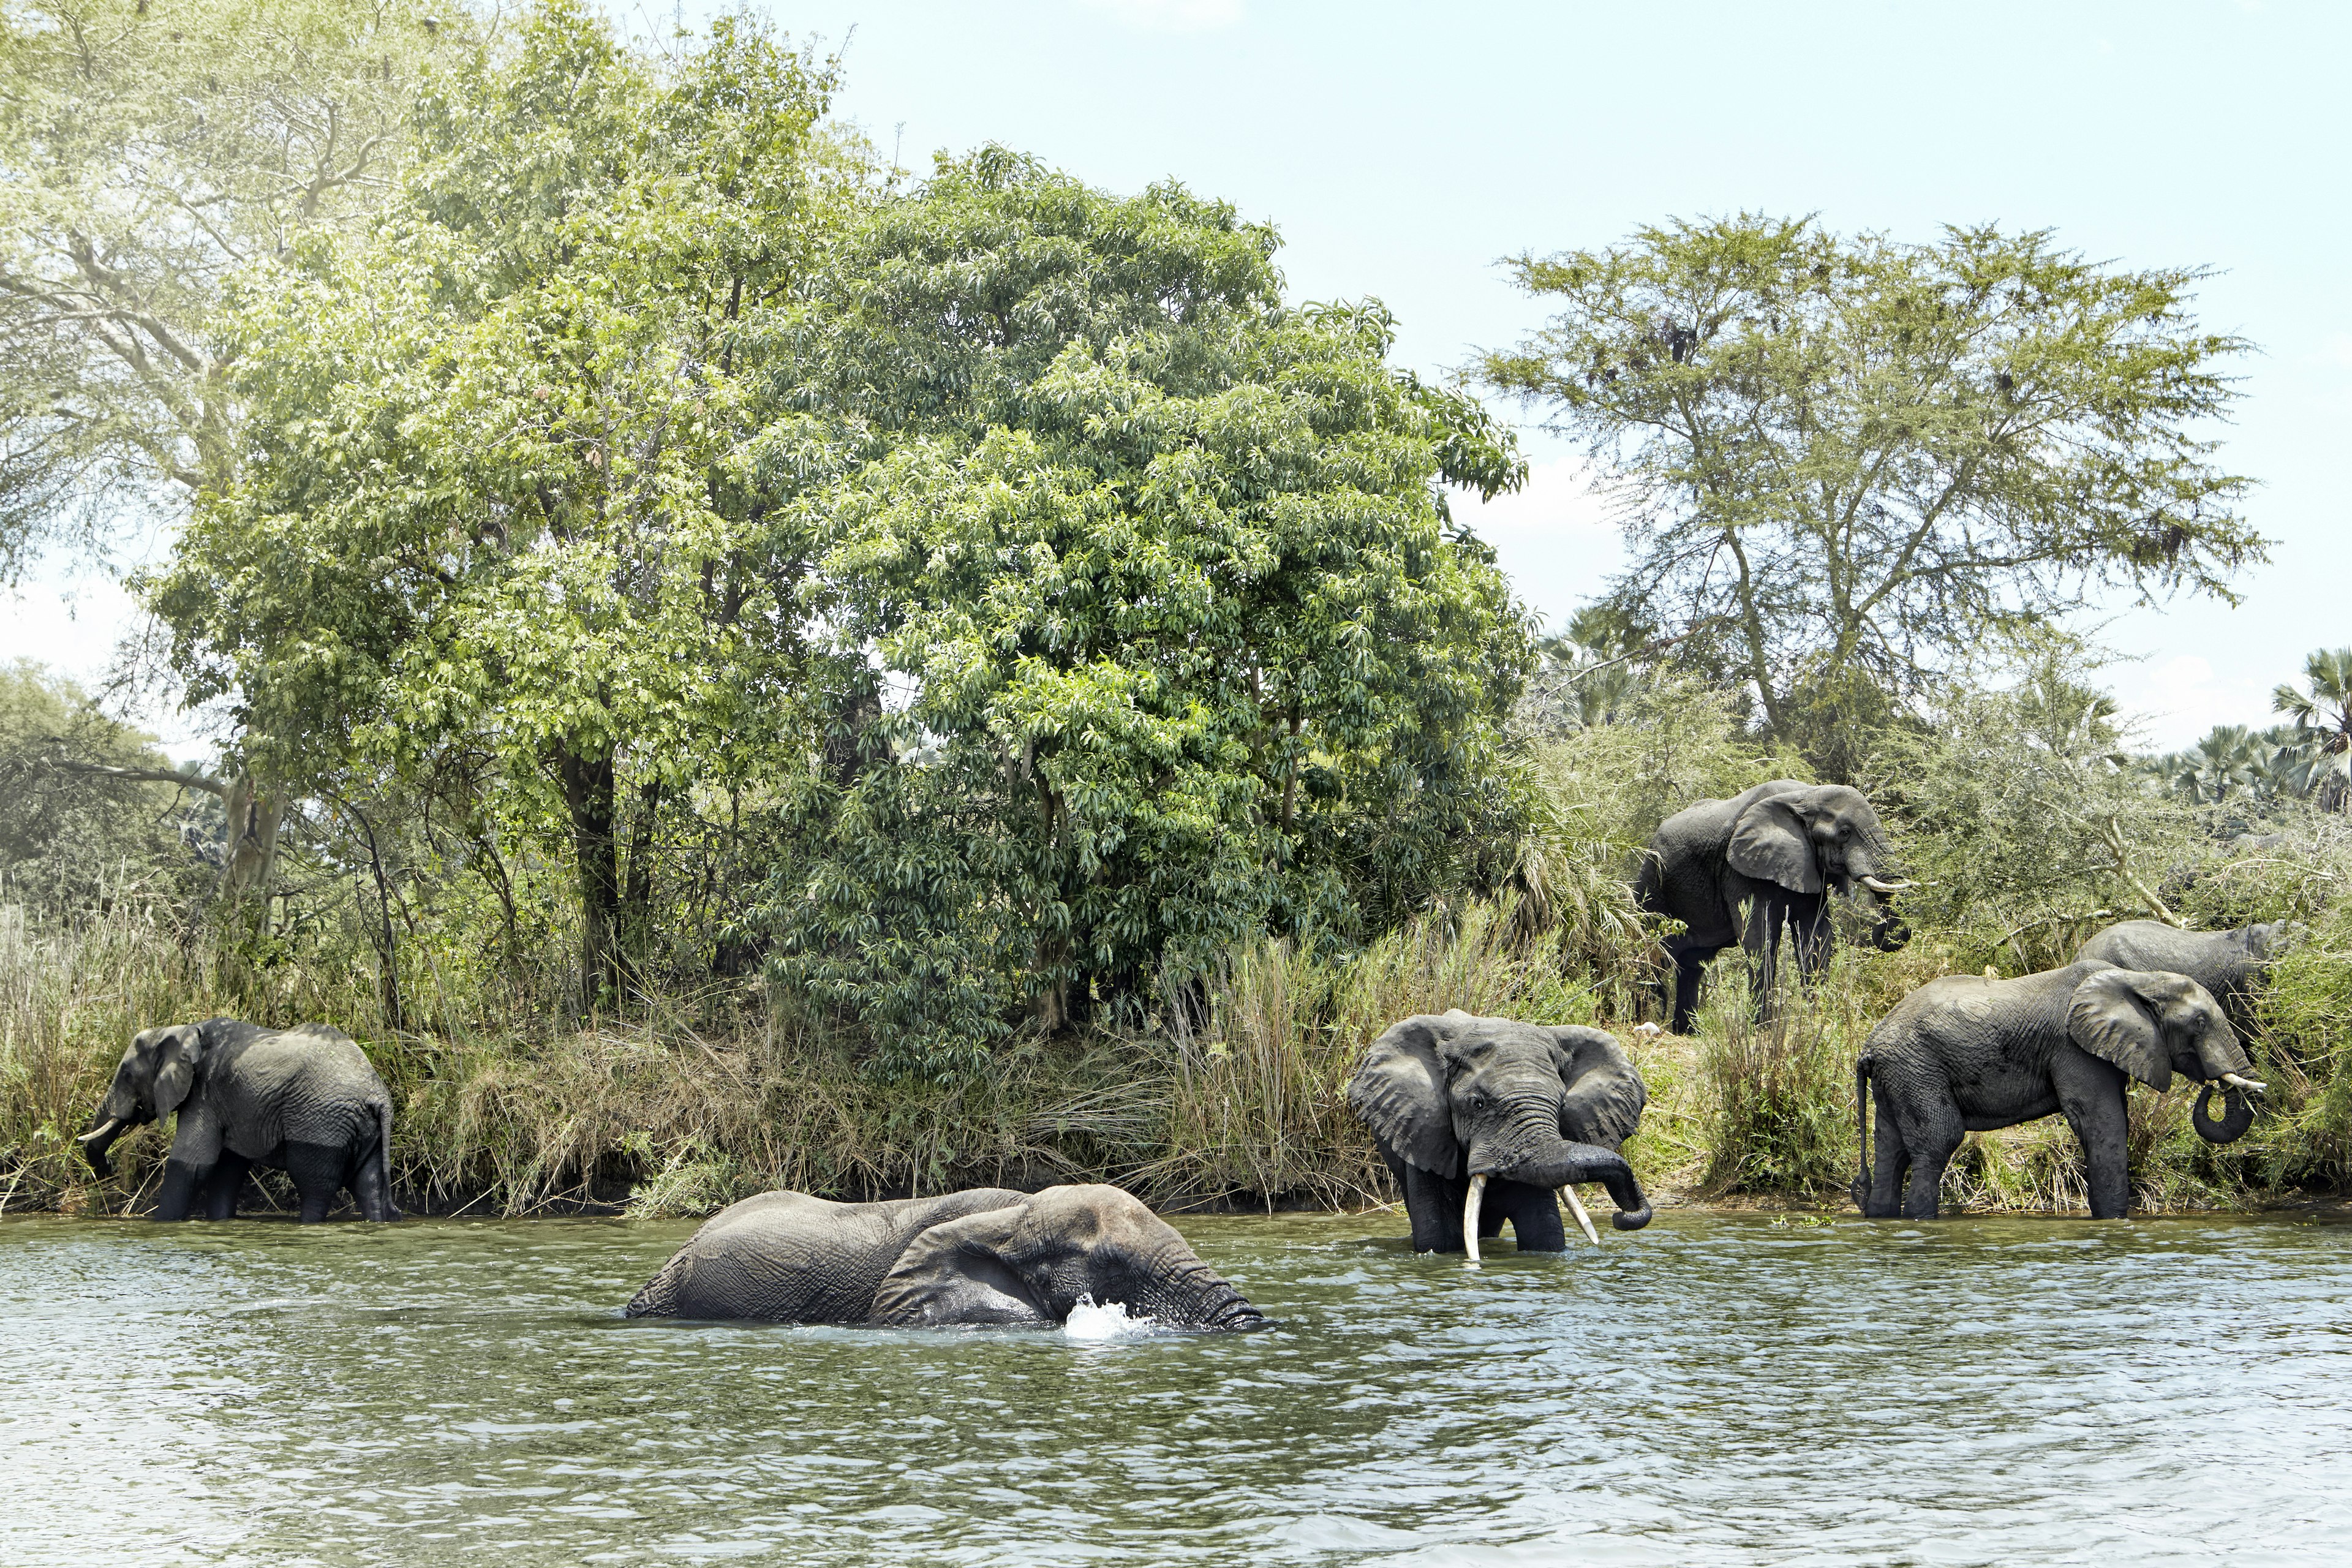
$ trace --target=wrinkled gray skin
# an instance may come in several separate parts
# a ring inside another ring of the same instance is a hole
[[[2248,1076],[2252,1067],[2218,1003],[2204,988],[2179,973],[2125,970],[2095,960],[2007,981],[1948,975],[1913,991],[1872,1031],[1855,1071],[1862,1173],[1853,1186],[1854,1200],[1868,1217],[1936,1218],[1941,1177],[1964,1132],[2004,1127],[2063,1113],[2084,1149],[2093,1218],[2122,1218],[2127,1206],[2126,1087],[2133,1077],[2161,1091],[2176,1073],[2211,1085],[2226,1073]],[[2253,1113],[2245,1091],[2228,1089],[2228,1118],[2219,1126],[2207,1119],[2210,1087],[2191,1116],[2200,1133],[2217,1143],[2242,1136]],[[1874,1098],[1878,1137],[1874,1165],[1870,1146],[1869,1102]]]
[[[1052,1326],[1066,1321],[1082,1295],[1183,1329],[1223,1330],[1255,1327],[1262,1315],[1142,1203],[1116,1186],[1057,1185],[1031,1195],[1009,1189],[975,1189],[935,1197],[845,1205],[785,1190],[734,1204],[709,1220],[631,1300],[627,1316],[919,1327],[962,1325]]]
[[[1900,888],[1880,819],[1864,795],[1849,787],[1780,780],[1759,784],[1728,800],[1702,800],[1664,821],[1642,863],[1635,889],[1643,909],[1682,921],[1686,930],[1665,942],[1676,966],[1670,1026],[1677,1034],[1688,1034],[1706,963],[1735,942],[1746,948],[1759,1016],[1769,1014],[1780,938],[1785,929],[1792,938],[1801,977],[1811,978],[1826,963],[1833,942],[1826,896],[1832,891],[1848,898],[1871,923],[1873,945],[1889,952],[1907,942],[1908,932],[1866,877]]]
[[[1457,1011],[1406,1017],[1374,1040],[1347,1089],[1349,1103],[1370,1131],[1404,1196],[1415,1248],[1421,1252],[1464,1252],[1465,1202],[1473,1176],[1487,1176],[1479,1212],[1478,1235],[1491,1238],[1508,1219],[1519,1250],[1559,1250],[1566,1245],[1557,1191],[1572,1184],[1601,1183],[1618,1207],[1612,1225],[1627,1231],[1647,1225],[1652,1209],[1618,1149],[1638,1127],[1647,1090],[1622,1045],[1598,1028],[1533,1025]]]
[[[2154,921],[2120,921],[2099,931],[2078,950],[2077,960],[2099,960],[2126,969],[2176,972],[2190,977],[2220,1001],[2235,1026],[2243,1031],[2252,1024],[2247,1005],[2252,987],[2284,948],[2292,930],[2286,921],[2252,925],[2223,932],[2190,932]]]
[[[401,1217],[390,1199],[389,1158],[393,1110],[389,1092],[358,1046],[339,1029],[312,1023],[280,1031],[226,1018],[142,1030],[124,1052],[105,1098],[79,1139],[89,1163],[100,1177],[112,1173],[107,1152],[122,1131],[176,1113],[178,1120],[152,1218],[176,1222],[196,1212],[210,1219],[233,1219],[245,1177],[254,1166],[286,1170],[299,1192],[302,1222],[323,1221],[346,1186],[362,1219],[384,1222]]]

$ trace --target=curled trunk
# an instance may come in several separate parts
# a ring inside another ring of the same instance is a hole
[[[2253,1096],[2233,1084],[2226,1088],[2214,1082],[2204,1085],[2193,1108],[2190,1120],[2197,1132],[2209,1142],[2223,1145],[2239,1140],[2250,1129],[2255,1111]],[[2224,1096],[2222,1116],[2209,1120],[2210,1102],[2217,1091]]]
[[[1553,1137],[1530,1158],[1495,1173],[1520,1183],[1557,1189],[1573,1184],[1598,1182],[1608,1191],[1619,1212],[1612,1216],[1612,1226],[1622,1231],[1641,1228],[1649,1222],[1653,1211],[1627,1162],[1618,1152],[1600,1146]]]

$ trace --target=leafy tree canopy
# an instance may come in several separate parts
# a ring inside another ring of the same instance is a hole
[[[1480,873],[1476,860],[1514,830],[1515,787],[1496,750],[1530,647],[1489,552],[1447,525],[1444,484],[1500,490],[1521,474],[1510,440],[1472,405],[1389,366],[1390,321],[1377,305],[1286,308],[1270,232],[1171,184],[1119,200],[993,148],[941,167],[918,194],[885,205],[828,266],[811,306],[780,322],[779,416],[763,440],[766,472],[841,477],[802,491],[826,551],[811,592],[842,653],[835,766],[814,774],[804,809],[822,847],[778,889],[787,971],[818,995],[858,1012],[911,1068],[950,1068],[1032,1004],[1047,1026],[1136,998],[1155,968],[1200,971],[1236,938],[1266,931],[1343,943]]]
[[[1927,246],[1746,214],[1644,228],[1622,246],[1512,262],[1519,285],[1559,310],[1539,333],[1477,362],[1483,383],[1545,409],[1554,427],[1585,441],[1616,489],[1634,555],[1609,597],[1631,620],[1689,635],[1679,653],[1748,683],[1773,734],[1806,742],[1834,773],[1850,773],[1853,742],[1834,733],[1848,709],[1881,721],[1995,630],[2027,628],[2084,605],[2097,587],[2227,595],[2230,573],[2263,556],[2263,543],[2237,510],[2249,482],[2216,466],[2210,431],[2235,396],[2222,364],[2246,344],[2199,328],[2189,311],[2194,269],[2115,269],[2058,248],[2050,233],[1954,227]]]

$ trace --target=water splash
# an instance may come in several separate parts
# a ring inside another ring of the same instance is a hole
[[[1070,1339],[1094,1341],[1134,1337],[1150,1333],[1157,1325],[1150,1315],[1130,1316],[1124,1304],[1114,1301],[1097,1305],[1089,1294],[1082,1294],[1073,1306],[1064,1325],[1064,1331]]]

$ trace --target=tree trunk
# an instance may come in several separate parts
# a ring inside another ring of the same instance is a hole
[[[579,756],[566,743],[560,755],[561,772],[572,833],[581,906],[581,1005],[583,1012],[593,1011],[606,998],[616,1002],[625,994],[618,944],[621,891],[615,833],[614,763],[610,751],[593,756]]]
[[[625,933],[625,961],[632,972],[642,974],[653,952],[657,929],[653,914],[656,828],[665,789],[658,779],[645,781],[637,790],[637,806],[631,825],[622,909],[623,930]]]
[[[248,890],[259,890],[266,899],[272,882],[284,808],[282,796],[261,784],[249,768],[239,774],[226,797],[227,826],[226,853],[220,887],[221,893],[234,902]]]

